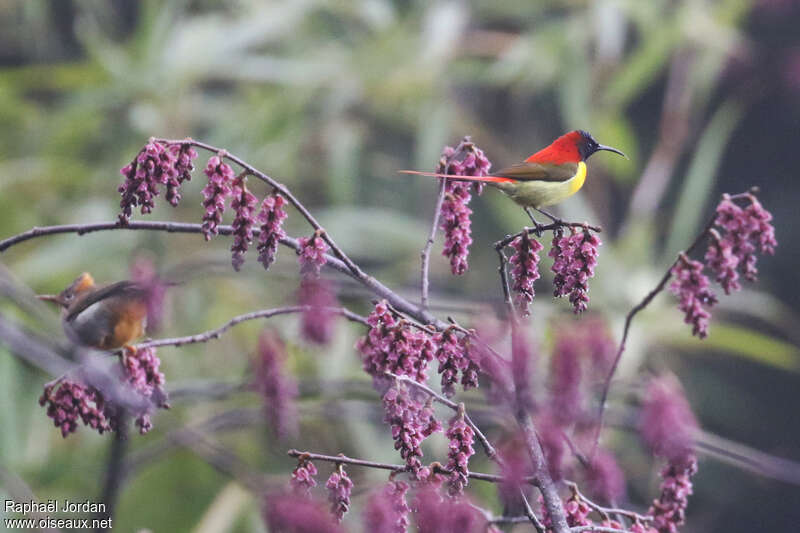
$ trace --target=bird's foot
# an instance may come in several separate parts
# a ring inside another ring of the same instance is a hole
[[[534,226],[533,228],[537,238],[541,238],[542,234],[542,226],[538,223],[534,217],[532,212],[527,206],[524,210],[531,220]]]
[[[538,208],[533,208],[537,211],[542,214],[549,218],[553,223],[559,226],[561,226],[565,225],[565,224],[564,220],[560,219],[561,218],[555,216],[548,212]]]

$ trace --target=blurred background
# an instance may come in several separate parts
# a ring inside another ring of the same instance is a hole
[[[795,166],[800,127],[800,3],[793,0],[410,1],[406,0],[178,1],[0,0],[0,239],[43,225],[115,220],[121,169],[151,136],[198,139],[225,148],[288,185],[360,266],[409,298],[418,299],[419,254],[429,229],[437,188],[431,179],[397,175],[398,168],[434,169],[443,146],[469,134],[498,168],[525,158],[567,130],[586,128],[602,143],[621,148],[631,159],[594,156],[584,191],[559,207],[562,217],[601,224],[605,231],[589,309],[603,313],[618,339],[625,313],[646,294],[706,221],[720,194],[759,186],[761,203],[776,216],[778,254],[759,261],[760,283],[720,300],[706,341],[692,338],[672,297],[664,293],[635,321],[616,402],[640,372],[670,368],[680,376],[704,429],[767,453],[800,461],[797,392],[800,388],[800,284],[795,284],[800,245],[792,230],[800,220]],[[262,325],[249,323],[211,344],[159,350],[174,409],[156,414],[152,433],[131,436],[129,454],[136,460],[121,492],[115,531],[263,531],[257,498],[171,438],[176,430],[258,405],[258,396],[244,392],[213,398],[191,392],[243,381]],[[58,291],[87,269],[101,282],[126,278],[135,258],[152,258],[162,272],[189,270],[184,285],[171,291],[164,326],[155,336],[185,335],[216,327],[233,315],[292,302],[297,281],[295,257],[281,248],[277,264],[265,276],[252,251],[243,272],[234,274],[229,265],[229,239],[141,232],[110,232],[39,238],[14,247],[0,257],[10,276],[38,293]],[[285,480],[295,463],[284,455],[290,447],[397,462],[378,404],[351,346],[361,330],[343,322],[330,346],[320,349],[298,341],[295,317],[271,320],[289,342],[290,366],[302,387],[300,435],[278,443],[257,419],[216,432],[210,438],[274,480]],[[49,376],[0,349],[0,493],[7,498],[12,478],[27,485],[39,499],[95,499],[100,492],[111,440],[83,428],[64,440],[36,402]],[[702,456],[685,532],[791,531],[800,523],[800,491],[797,487]],[[499,306],[501,297],[492,242],[526,225],[526,215],[501,194],[488,190],[473,200],[473,239],[468,273],[452,277],[438,237],[432,260],[432,299],[440,316],[454,314],[467,323]],[[657,471],[625,430],[612,430],[607,438],[627,472],[630,505],[643,509],[654,495]],[[531,331],[546,352],[553,321],[574,321],[567,302],[551,301],[545,273]],[[150,219],[200,222],[202,175],[198,169],[175,210],[161,200]],[[366,315],[371,296],[347,280],[334,276],[345,304]],[[384,474],[352,468],[357,493]],[[294,237],[310,233],[292,211],[286,227]],[[434,437],[425,457],[444,457],[444,437]],[[492,503],[489,487],[471,484],[472,495]],[[26,321],[10,301],[0,299],[0,310]],[[472,467],[491,470],[479,451]],[[357,531],[358,495],[349,525]],[[41,332],[62,336],[55,322]],[[480,406],[483,396],[466,396]]]

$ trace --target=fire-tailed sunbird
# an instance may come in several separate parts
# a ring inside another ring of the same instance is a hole
[[[404,170],[399,172],[405,173],[446,178],[462,181],[475,181],[487,183],[499,189],[528,211],[531,207],[541,212],[541,208],[559,203],[577,192],[584,184],[587,172],[586,161],[595,152],[605,150],[627,157],[618,149],[600,144],[586,131],[577,130],[565,134],[555,140],[552,144],[528,157],[525,161],[496,171],[486,176],[463,176]]]

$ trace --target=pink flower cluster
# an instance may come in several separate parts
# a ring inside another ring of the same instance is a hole
[[[442,205],[440,227],[445,232],[443,255],[449,258],[452,274],[460,275],[467,271],[469,247],[472,242],[470,216],[472,212],[468,205],[471,200],[470,183],[448,180],[445,187],[445,197]],[[483,151],[470,142],[466,142],[461,145],[461,150],[457,153],[454,148],[447,146],[443,150],[437,171],[438,173],[463,176],[487,176],[491,164],[484,154]]]
[[[484,533],[486,526],[486,520],[463,498],[441,498],[434,487],[425,487],[417,492],[415,511],[415,521],[418,533]]]
[[[705,265],[714,275],[726,294],[741,290],[740,275],[750,282],[757,280],[756,252],[773,255],[777,244],[774,228],[771,223],[772,217],[753,194],[748,193],[743,197],[749,204],[745,207],[738,206],[732,197],[726,194],[718,205],[714,222],[716,228],[709,230],[709,245],[704,257],[705,264],[689,258],[682,252],[671,271],[674,279],[668,289],[679,298],[679,309],[685,313],[684,321],[693,326],[693,334],[701,338],[706,338],[711,314],[709,310],[718,300],[710,287],[710,281],[703,271]]]
[[[145,292],[145,302],[147,309],[147,332],[151,333],[159,329],[163,317],[164,309],[164,301],[168,283],[160,279],[154,263],[150,258],[143,256],[137,258],[133,263],[130,270],[131,280],[136,282]]]
[[[582,374],[581,361],[582,347],[581,340],[574,337],[565,331],[557,331],[555,345],[551,360],[550,382],[551,396],[551,411],[555,420],[559,425],[568,426],[577,420],[583,409],[583,391],[581,385]]]
[[[120,224],[126,224],[129,220],[134,206],[140,206],[142,214],[150,213],[154,206],[154,199],[159,195],[159,185],[168,185],[181,176],[176,168],[177,159],[174,152],[165,145],[151,138],[133,161],[119,171],[126,177],[118,189],[122,197],[120,204],[122,211],[119,216]]]
[[[318,472],[316,467],[307,457],[301,456],[296,467],[292,472],[289,484],[294,494],[307,498],[312,498],[311,490],[318,484],[314,478]]]
[[[328,491],[328,500],[331,506],[331,512],[338,523],[341,523],[343,517],[350,507],[350,497],[353,485],[352,481],[344,470],[340,464],[330,476],[326,483],[326,487]]]
[[[540,276],[538,269],[540,258],[538,254],[544,247],[526,231],[509,244],[516,252],[510,257],[509,262],[512,266],[511,273],[512,284],[511,288],[515,293],[515,303],[523,316],[527,316],[529,312],[529,306],[535,295],[533,284]]]
[[[436,420],[430,397],[425,399],[411,392],[407,386],[402,383],[397,382],[388,389],[383,396],[382,401],[385,412],[384,420],[390,427],[395,446],[413,474],[417,476],[422,467],[420,459],[423,455],[421,444],[430,435],[441,430],[441,424]]]
[[[375,491],[370,497],[364,511],[364,520],[365,530],[374,533],[406,533],[409,525],[409,514],[411,510],[406,500],[406,494],[409,489],[409,484],[402,481],[390,481],[383,487]]]
[[[459,338],[454,327],[451,327],[433,336],[433,343],[438,347],[436,351],[436,358],[439,362],[438,371],[441,376],[441,384],[444,395],[451,398],[455,393],[455,385],[458,381],[458,373],[461,372],[461,382],[465,390],[478,387],[478,366],[470,356],[470,340],[465,336]]]
[[[597,449],[591,462],[586,471],[586,479],[591,492],[602,500],[609,503],[618,501],[625,494],[625,479],[624,474],[612,453],[602,449]]]
[[[268,494],[264,506],[264,518],[270,532],[291,533],[344,533],[343,529],[337,524],[319,502],[310,498],[298,498],[291,492]]]
[[[566,513],[567,523],[570,527],[585,526],[593,525],[593,521],[588,517],[592,509],[578,495],[573,493],[571,497],[564,502],[564,509]]]
[[[232,167],[224,162],[225,153],[223,152],[210,158],[204,171],[209,180],[202,191],[204,199],[202,204],[205,209],[203,217],[202,231],[206,241],[210,241],[211,237],[218,234],[218,227],[222,222],[226,199],[232,194],[231,186],[235,176]]]
[[[280,438],[284,438],[296,432],[297,420],[295,401],[298,394],[296,381],[285,372],[285,362],[287,357],[285,344],[273,330],[265,329],[260,336],[258,344],[257,359],[255,365],[255,386],[263,398],[266,415],[276,435]]]
[[[41,406],[46,406],[47,416],[53,419],[54,425],[60,429],[64,438],[77,429],[79,419],[86,425],[96,430],[101,434],[112,429],[105,412],[107,406],[103,396],[97,389],[65,378],[45,386],[43,393],[39,400]]]
[[[554,231],[552,247],[548,255],[555,260],[551,268],[554,274],[554,297],[568,296],[576,314],[585,310],[589,301],[588,293],[589,291],[588,280],[593,277],[599,252],[598,248],[602,244],[597,236],[585,228],[580,232],[571,227],[571,235],[563,236],[560,230]]]
[[[254,215],[255,207],[257,203],[257,199],[247,188],[243,177],[234,181],[231,189],[233,198],[231,206],[235,213],[235,217],[232,225],[234,242],[231,247],[232,257],[232,265],[235,271],[239,271],[245,260],[244,256],[248,249],[253,239],[253,226],[255,222]]]
[[[107,431],[117,430],[116,416],[119,411],[106,398],[102,392],[96,388],[76,380],[62,378],[57,381],[46,385],[39,401],[41,406],[47,406],[47,414],[65,437],[76,430],[78,419],[101,434]],[[118,368],[119,372],[116,376],[118,386],[128,385],[137,393],[147,400],[145,407],[132,413],[140,433],[144,434],[152,428],[151,417],[154,408],[169,408],[167,393],[164,389],[164,375],[159,371],[160,361],[153,348],[136,349],[131,347],[125,347]]]
[[[135,422],[141,434],[147,433],[152,427],[151,417],[152,407],[169,408],[167,392],[162,388],[165,382],[163,373],[159,372],[160,360],[156,354],[156,349],[151,347],[138,349],[131,347],[126,347],[123,352],[121,361],[128,383],[140,394],[150,401],[150,407],[143,412],[135,413],[136,417]]]
[[[191,174],[194,169],[193,161],[198,155],[195,149],[190,144],[171,144],[168,148],[175,157],[175,172],[168,177],[167,183],[166,200],[175,208],[179,203],[181,198],[180,191],[180,187],[183,182],[191,180]]]
[[[639,418],[639,430],[643,440],[653,453],[675,463],[685,462],[694,454],[694,433],[698,427],[698,423],[679,383],[674,376],[668,374],[651,379],[647,386]]]
[[[321,268],[326,264],[326,259],[325,255],[329,249],[328,245],[322,237],[321,230],[317,230],[313,236],[309,237],[302,237],[298,239],[300,248],[298,252],[301,275],[305,278],[310,278],[315,279],[320,277]]]
[[[755,252],[772,255],[777,245],[774,228],[771,223],[772,216],[753,195],[748,195],[749,205],[742,209],[726,194],[717,207],[715,225],[721,229],[722,234],[716,230],[711,230],[711,240],[705,258],[707,266],[714,272],[716,281],[720,283],[727,295],[740,289],[739,272],[749,281],[756,281],[757,273]]]
[[[274,261],[279,241],[287,235],[282,227],[283,222],[286,218],[287,214],[283,208],[286,203],[285,198],[277,192],[273,192],[263,200],[257,219],[260,225],[260,232],[258,240],[258,248],[259,255],[258,259],[265,269],[268,269]]]
[[[680,463],[669,463],[661,472],[662,479],[660,496],[654,501],[648,512],[653,518],[653,526],[660,533],[678,533],[678,527],[684,524],[686,509],[688,505],[688,498],[692,493],[692,485],[691,478],[697,471],[697,463],[693,456]]]
[[[396,319],[385,301],[379,301],[367,319],[370,328],[366,335],[357,341],[356,347],[363,356],[363,367],[366,372],[375,378],[377,383],[383,380],[385,372],[408,376],[417,381],[424,383],[427,378],[427,366],[433,359],[436,352],[436,346],[430,335],[400,319]]]
[[[329,309],[338,305],[336,296],[330,283],[321,278],[317,279],[305,278],[301,280],[297,296],[298,305],[308,306],[309,310],[303,312],[301,318],[301,333],[306,340],[318,344],[327,344],[333,338],[336,314]]]
[[[447,469],[450,473],[449,478],[449,492],[451,496],[460,495],[468,483],[468,476],[469,472],[468,465],[469,459],[475,452],[473,447],[474,437],[474,431],[465,421],[463,403],[457,414],[450,420],[446,435],[449,440]]]
[[[673,280],[669,287],[670,292],[677,296],[679,301],[678,307],[685,314],[684,322],[693,326],[693,334],[703,338],[707,337],[710,315],[709,309],[718,302],[717,297],[711,289],[709,280],[703,272],[703,264],[698,261],[689,259],[685,254],[681,253],[677,261],[671,270]]]

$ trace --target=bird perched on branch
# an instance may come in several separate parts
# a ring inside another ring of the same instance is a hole
[[[524,208],[533,221],[538,226],[530,210],[534,209],[554,220],[558,220],[540,208],[559,203],[577,192],[584,185],[587,173],[586,160],[593,154],[599,151],[610,151],[627,158],[624,153],[615,148],[598,143],[587,131],[577,130],[565,134],[555,140],[552,144],[530,156],[524,161],[502,169],[486,176],[465,176],[406,170],[400,170],[401,173],[447,178],[460,181],[474,181],[486,183],[500,190]]]
[[[96,285],[92,276],[88,273],[83,273],[66,288],[57,295],[37,295],[40,300],[55,302],[62,308],[61,315],[64,331],[71,340],[78,344],[103,350],[113,350],[127,345],[144,334],[147,322],[149,289],[144,284],[133,281],[122,281],[102,286]]]

